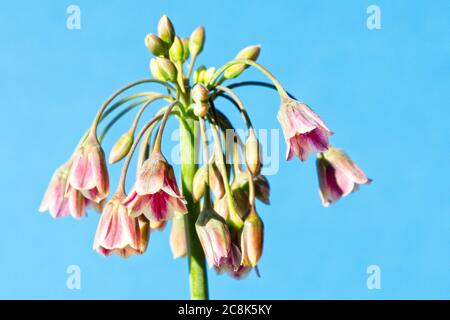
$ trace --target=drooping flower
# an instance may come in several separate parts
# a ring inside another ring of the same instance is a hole
[[[209,267],[215,266],[219,268],[228,257],[230,252],[230,231],[224,219],[210,207],[205,207],[200,214],[196,224],[196,230],[208,263]]]
[[[320,188],[320,195],[322,203],[326,207],[333,203],[337,202],[341,198],[357,190],[359,185],[371,183],[371,180],[365,174],[348,156],[345,152],[330,146],[328,150],[318,155],[317,162],[316,162]]]
[[[42,202],[39,209],[40,212],[49,211],[50,215],[54,218],[66,217],[70,215],[75,218],[78,219],[86,215],[86,208],[91,204],[97,211],[101,207],[102,203],[96,204],[88,199],[79,191],[67,185],[68,175],[73,161],[69,161],[57,169],[53,175]]]
[[[230,248],[230,253],[228,257],[222,260],[222,263],[218,266],[215,267],[217,273],[221,274],[225,272],[235,279],[240,280],[245,278],[249,274],[252,269],[251,267],[245,266],[241,264],[242,258],[242,254],[240,249],[238,245],[237,246],[237,241],[232,241]]]
[[[176,213],[183,214],[187,213],[186,202],[180,194],[175,178],[173,169],[167,162],[161,153],[152,153],[148,159],[143,163],[139,170],[136,182],[128,197],[124,200],[124,204],[129,208],[131,217],[137,217],[144,214],[150,221],[164,221],[170,219]]]
[[[122,257],[129,257],[132,253],[142,254],[146,247],[146,241],[140,241],[143,239],[148,241],[148,234],[149,226],[144,224],[140,225],[138,219],[129,216],[127,208],[122,203],[125,196],[120,194],[115,194],[108,202],[105,206],[100,218],[95,237],[93,248],[101,254],[107,256],[112,254],[116,254]]]
[[[94,202],[99,203],[106,198],[109,192],[109,178],[105,160],[104,153],[96,137],[91,133],[82,144],[78,148],[72,158],[72,163],[68,178],[66,193],[68,192],[69,187],[79,191],[88,199]]]
[[[313,112],[306,104],[298,102],[286,96],[283,100],[277,115],[283,131],[287,146],[286,158],[288,160],[297,155],[302,161],[306,160],[311,152],[320,152],[326,150],[329,144],[328,138],[332,133],[318,115]]]
[[[40,206],[39,211],[42,212],[49,211],[50,215],[54,218],[64,217],[69,214],[69,200],[65,196],[65,192],[67,179],[70,168],[71,163],[69,161],[57,169],[54,173],[52,177],[46,192]]]

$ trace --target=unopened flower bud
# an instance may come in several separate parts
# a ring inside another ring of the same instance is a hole
[[[247,139],[245,146],[245,158],[247,166],[249,170],[252,174],[253,176],[257,175],[260,171],[261,167],[261,153],[260,146],[259,142],[254,133],[253,130],[251,130]]]
[[[153,55],[158,56],[164,56],[167,52],[167,47],[165,43],[157,36],[153,34],[148,34],[145,39],[145,44],[148,49]]]
[[[109,164],[113,164],[121,160],[127,155],[130,150],[133,143],[134,138],[132,133],[130,132],[126,132],[128,133],[123,134],[115,144],[111,150],[111,151],[109,155]]]
[[[243,49],[236,55],[235,59],[238,60],[242,60],[244,59],[249,60],[256,61],[259,55],[260,51],[260,46],[258,45],[252,45],[254,46],[249,46]],[[237,64],[231,66],[225,70],[224,74],[224,78],[229,79],[235,78],[241,74],[247,67],[248,69],[248,65],[242,64]]]
[[[205,66],[200,66],[199,68],[195,70],[193,77],[194,84],[195,83],[203,82],[204,76],[206,72],[206,70]]]
[[[199,103],[195,103],[194,106],[194,113],[197,117],[204,118],[208,113],[210,106],[211,105],[207,102],[203,102]]]
[[[200,167],[196,172],[194,176],[193,183],[193,198],[195,202],[199,201],[199,200],[203,195],[205,190],[206,174],[206,168],[204,167]]]
[[[196,83],[191,92],[191,95],[194,102],[197,103],[205,102],[209,100],[209,91],[203,83]]]
[[[163,81],[168,81],[175,82],[177,78],[177,72],[176,68],[173,63],[169,60],[165,58],[161,58],[157,57],[159,58],[151,59],[150,66],[151,71],[155,79]]]
[[[169,47],[171,46],[174,40],[175,36],[175,31],[173,25],[167,15],[163,15],[159,21],[158,26],[158,35],[168,46]]]
[[[241,265],[246,266],[255,267],[260,259],[262,254],[263,248],[264,226],[262,221],[258,215],[253,206],[250,212],[244,223],[241,236],[241,242],[242,258]]]
[[[180,41],[182,41],[183,47],[183,62],[187,60],[188,59],[190,54],[189,45],[189,38],[184,38]]]
[[[176,62],[181,62],[183,61],[184,53],[184,48],[181,39],[177,36],[176,36],[173,43],[172,44],[169,51],[169,54],[171,61]]]
[[[209,177],[210,181],[210,186],[213,193],[216,199],[220,199],[224,196],[225,192],[222,176],[220,172],[220,171],[215,163],[214,163],[210,165]]]
[[[209,84],[216,70],[214,67],[211,67],[207,69],[203,76],[203,79],[202,79],[205,84]]]
[[[172,221],[172,227],[170,235],[170,245],[172,253],[174,258],[177,258],[187,256],[187,244],[184,215],[175,215]]]
[[[189,46],[190,54],[194,56],[198,55],[203,49],[204,44],[205,40],[205,30],[203,26],[198,26],[193,32],[190,37],[189,44]]]

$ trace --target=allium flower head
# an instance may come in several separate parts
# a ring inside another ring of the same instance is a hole
[[[342,197],[346,196],[352,192],[357,190],[359,185],[371,183],[371,180],[365,174],[348,156],[345,152],[330,146],[328,150],[319,155],[316,162],[320,188],[320,195],[323,206],[327,206],[338,201]]]
[[[67,183],[66,192],[67,194],[70,188],[80,191],[84,197],[97,203],[106,198],[109,192],[109,178],[106,165],[104,153],[97,139],[94,135],[90,134],[82,144],[78,148],[72,158],[72,163]]]
[[[277,115],[283,131],[287,146],[286,158],[288,160],[297,155],[302,161],[306,160],[311,152],[320,152],[326,150],[328,147],[328,137],[332,135],[332,133],[327,127],[317,114],[316,114],[305,104],[286,97],[283,100]]]
[[[175,178],[173,169],[160,152],[153,152],[150,156],[142,165],[139,170],[135,184],[128,197],[124,200],[124,204],[129,208],[131,216],[135,217],[143,215],[151,221],[164,221],[170,219],[176,213],[182,214],[187,213],[186,202],[180,194]]]

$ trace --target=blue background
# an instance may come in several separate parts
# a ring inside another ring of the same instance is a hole
[[[2,211],[0,245],[0,298],[60,298],[64,299],[107,298],[188,298],[186,259],[173,261],[168,243],[168,231],[153,234],[147,254],[125,260],[115,257],[105,258],[92,251],[92,243],[99,216],[93,212],[80,222],[70,219],[53,220],[48,214],[39,214],[37,210],[53,170],[68,158],[82,133],[89,125],[98,107],[114,90],[133,80],[148,77],[149,54],[143,44],[144,35],[155,30],[161,14],[168,14],[180,34],[187,37],[198,24],[206,26],[207,42],[199,63],[219,66],[234,56],[244,45],[262,44],[260,62],[272,70],[288,89],[315,109],[335,133],[332,143],[346,150],[375,182],[328,209],[321,207],[313,157],[305,163],[284,161],[284,141],[281,145],[279,174],[270,177],[272,191],[271,206],[257,206],[266,224],[265,250],[260,266],[262,276],[259,280],[254,274],[242,281],[210,273],[211,298],[337,299],[450,298],[449,126],[450,76],[450,1],[238,1],[115,1],[74,1],[81,9],[81,30],[68,31],[66,10],[71,1],[41,1],[3,1],[0,9],[1,179]],[[247,88],[238,90],[259,128],[279,128],[276,118],[279,97],[271,91]],[[382,30],[368,30],[366,8],[373,3],[381,8]],[[381,290],[368,290],[366,268],[373,263],[381,268]],[[68,290],[66,269],[70,264],[81,267],[81,290]],[[126,118],[104,142],[107,152],[117,136],[127,129],[131,118]],[[248,70],[243,78],[265,80],[257,71]],[[113,188],[120,165],[111,170]],[[232,119],[242,127],[241,119],[232,112]]]

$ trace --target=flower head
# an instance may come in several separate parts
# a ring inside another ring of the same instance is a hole
[[[180,194],[175,178],[173,169],[159,152],[153,152],[150,156],[142,165],[139,170],[135,184],[128,197],[124,200],[124,204],[129,208],[131,216],[135,217],[143,215],[151,221],[164,221],[172,218],[174,213],[182,214],[187,213],[186,202]]]
[[[113,253],[123,257],[127,257],[134,253],[143,253],[146,247],[146,241],[140,241],[148,238],[148,226],[144,224],[140,225],[138,219],[129,216],[127,208],[122,203],[125,195],[115,194],[106,205],[101,215],[96,234],[93,248],[103,255],[108,256]]]
[[[211,208],[205,207],[200,214],[196,224],[197,234],[199,238],[209,266],[220,267],[224,261],[228,258],[230,251],[230,233],[227,224],[223,218]]]
[[[109,178],[105,160],[104,153],[96,137],[91,133],[76,151],[72,158],[72,163],[67,182],[66,193],[68,193],[70,188],[80,191],[84,197],[97,203],[106,198],[109,192]]]
[[[333,203],[337,202],[340,198],[345,196],[358,189],[358,185],[371,183],[371,180],[364,173],[348,156],[345,152],[330,146],[328,150],[319,155],[316,162],[320,188],[320,195],[323,206],[328,206]]]
[[[310,152],[320,152],[326,150],[328,147],[328,137],[332,135],[332,133],[327,127],[317,114],[316,114],[305,104],[286,97],[283,101],[278,112],[277,117],[280,123],[286,140],[287,148],[286,158],[289,160],[294,156],[298,156],[302,161],[306,160]]]

